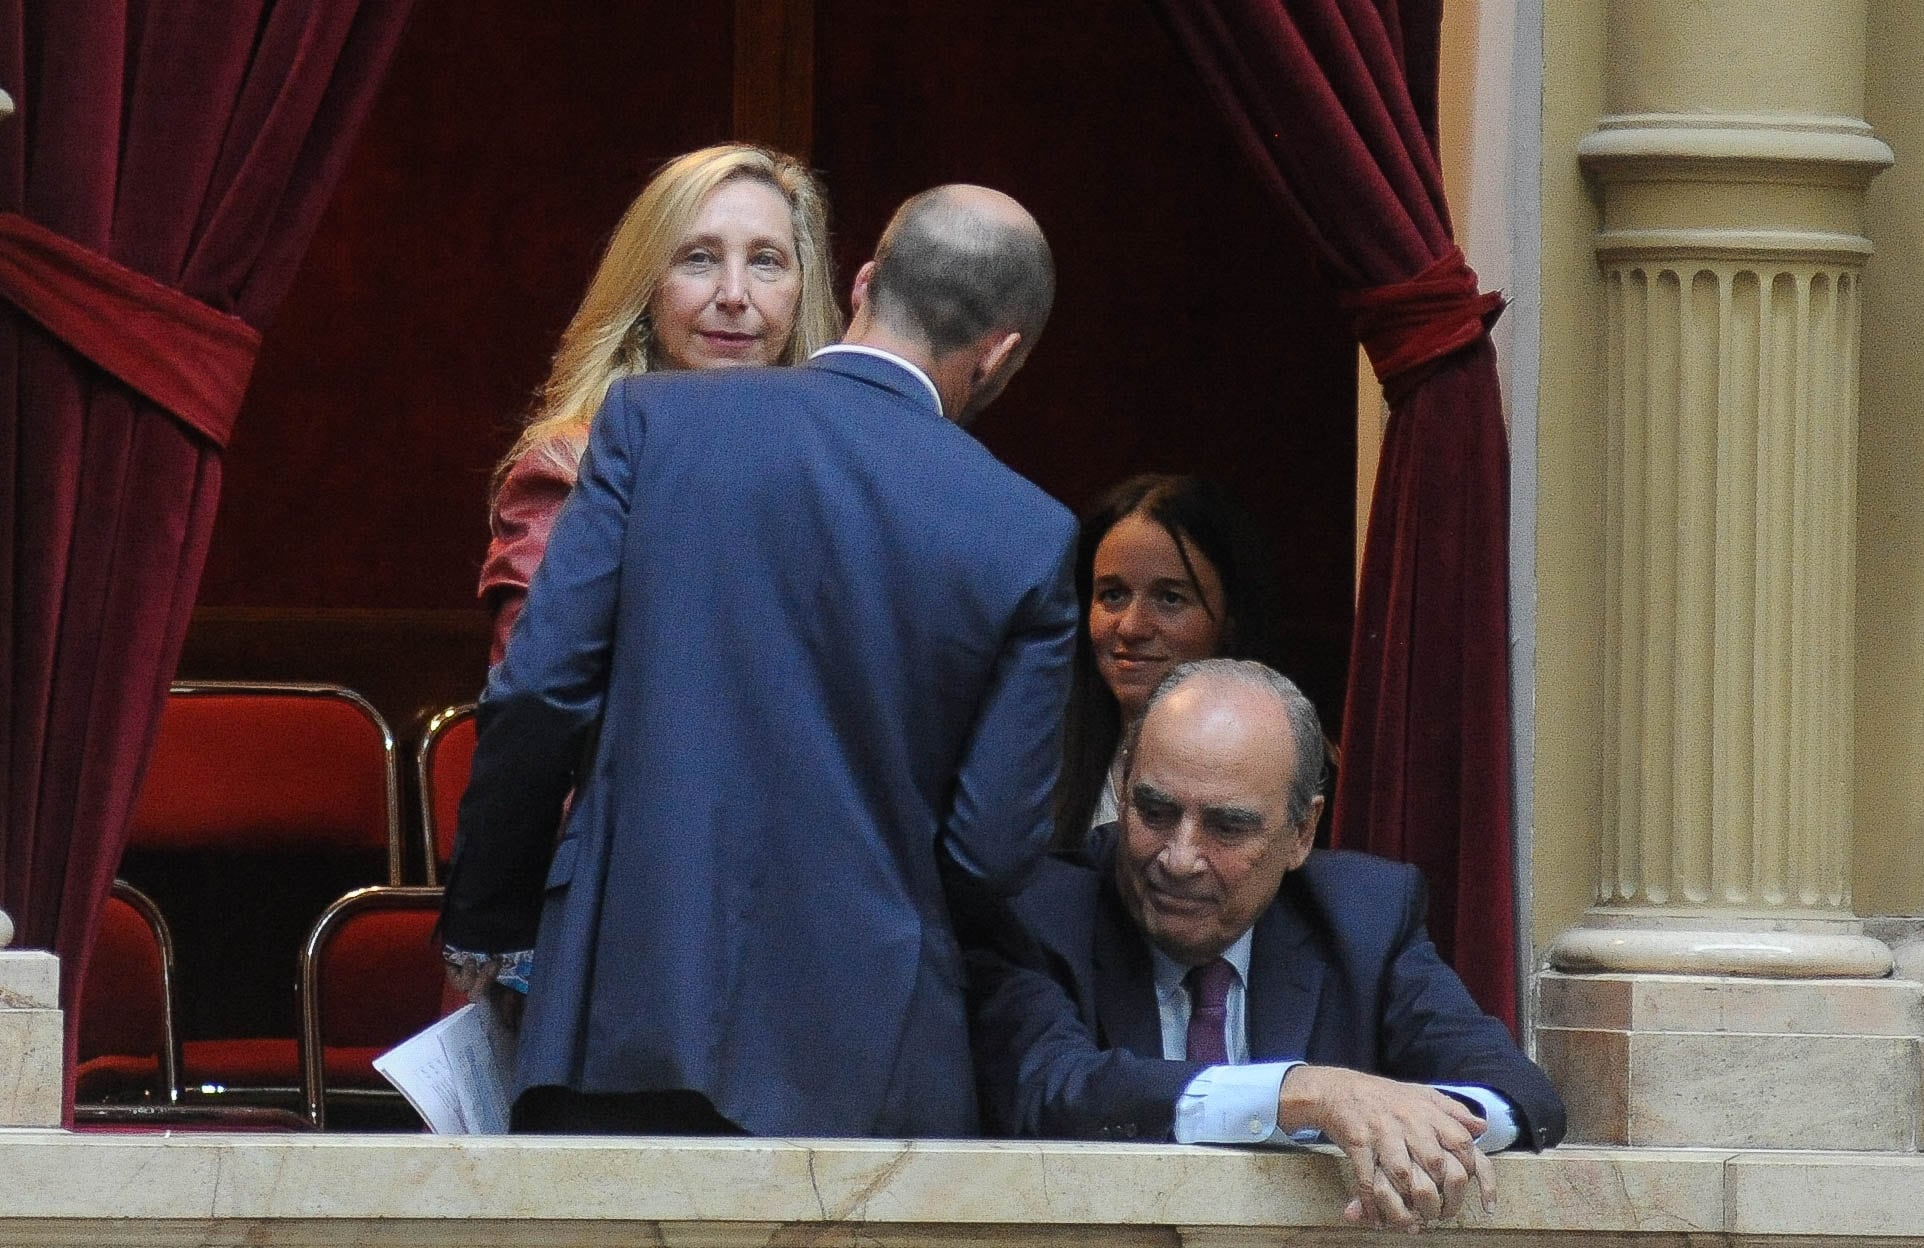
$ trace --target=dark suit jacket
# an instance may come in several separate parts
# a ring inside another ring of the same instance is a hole
[[[507,649],[477,711],[478,741],[444,908],[444,937],[466,949],[536,948],[517,1081],[594,1092],[693,1089],[750,1132],[768,1134],[972,1134],[977,1125],[964,1008],[964,971],[943,887],[1013,890],[1044,849],[1076,611],[1071,575],[1073,518],[938,412],[928,390],[897,364],[841,353],[800,368],[644,375],[612,390]],[[558,810],[575,786],[564,838],[555,845]]]
[[[1113,874],[1113,831],[1099,828],[1087,856],[1051,858],[1013,903],[1009,922],[984,921],[970,936],[974,1031],[985,1114],[992,1128],[1009,1134],[1079,1138],[1167,1139],[1178,1095],[1203,1065],[1164,1060],[1150,949],[1120,900]],[[1440,961],[1424,929],[1425,887],[1415,868],[1360,854],[1315,850],[1301,869],[1290,873],[1254,929],[1245,1007],[1252,1061],[1302,1059],[1413,1081],[1482,1084],[1506,1095],[1519,1112],[1519,1141],[1539,1149],[1555,1145],[1565,1132],[1563,1104],[1539,1069],[1519,1052],[1504,1026],[1478,1010],[1454,973]]]

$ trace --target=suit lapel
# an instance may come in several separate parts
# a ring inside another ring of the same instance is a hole
[[[1098,1020],[1106,1045],[1151,1058],[1163,1058],[1161,1025],[1152,965],[1146,943],[1124,909],[1115,887],[1110,860],[1099,860],[1100,883],[1095,914],[1094,964]]]
[[[1260,917],[1254,929],[1246,1004],[1246,1022],[1251,1062],[1307,1058],[1326,967],[1309,940],[1310,928],[1297,907],[1292,903],[1287,878],[1276,900]]]

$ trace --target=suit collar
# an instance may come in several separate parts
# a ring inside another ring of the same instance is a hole
[[[838,373],[878,386],[916,405],[931,410],[938,416],[944,415],[939,393],[925,371],[899,355],[864,344],[842,343],[819,349],[809,360],[810,366]]]

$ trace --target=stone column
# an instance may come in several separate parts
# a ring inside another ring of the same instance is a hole
[[[1863,120],[1865,0],[1610,0],[1609,110],[1578,152],[1603,197],[1597,253],[1604,272],[1605,499],[1604,758],[1599,889],[1584,923],[1559,937],[1542,981],[1540,1051],[1572,1104],[1574,1137],[1612,1143],[1911,1149],[1917,1143],[1919,987],[1890,980],[1891,951],[1863,934],[1850,909],[1854,543],[1859,277],[1871,243],[1861,233],[1865,186],[1893,157]]]

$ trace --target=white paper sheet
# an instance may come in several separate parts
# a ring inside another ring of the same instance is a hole
[[[400,1091],[435,1134],[507,1134],[515,1055],[515,1036],[487,1009],[470,1003],[373,1060],[374,1068]]]

